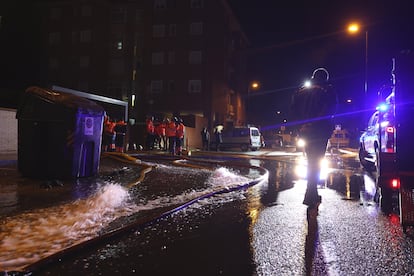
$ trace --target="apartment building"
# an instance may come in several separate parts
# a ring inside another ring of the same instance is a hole
[[[226,127],[246,124],[245,101],[247,91],[245,50],[248,45],[248,41],[226,0],[126,0],[122,1],[98,0],[78,0],[76,1],[55,1],[43,2],[40,7],[42,14],[42,50],[40,54],[43,61],[40,69],[43,83],[113,98],[129,102],[129,119],[137,125],[142,126],[147,116],[163,117],[176,115],[182,117],[187,126],[196,129],[195,133],[205,125],[211,128],[218,124],[222,124]],[[111,112],[117,113],[115,108],[105,106]]]

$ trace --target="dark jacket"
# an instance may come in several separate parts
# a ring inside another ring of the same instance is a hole
[[[292,123],[299,125],[299,132],[301,136],[324,136],[329,137],[334,127],[334,117],[336,113],[337,103],[337,96],[332,86],[327,83],[316,83],[318,84],[313,84],[309,87],[302,87],[293,94],[291,106],[290,115]]]

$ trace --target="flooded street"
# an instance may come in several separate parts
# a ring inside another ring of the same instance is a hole
[[[181,160],[148,155],[136,156],[150,169],[142,181],[132,185],[142,172],[129,166],[123,167],[116,173],[109,173],[92,189],[80,189],[78,199],[57,207],[49,207],[2,218],[0,265],[11,270],[25,269],[39,275],[72,275],[81,271],[83,275],[163,275],[167,274],[198,275],[342,275],[356,274],[397,275],[413,272],[414,266],[411,256],[414,252],[411,231],[403,235],[397,214],[384,216],[373,201],[372,181],[355,165],[355,160],[328,156],[326,170],[319,190],[323,200],[317,217],[309,217],[302,202],[306,185],[306,161],[301,153],[287,153],[275,156],[270,153],[266,156],[232,155],[193,156]],[[54,254],[68,247],[64,254]],[[51,258],[42,259],[51,254]]]

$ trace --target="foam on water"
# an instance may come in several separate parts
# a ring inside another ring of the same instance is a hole
[[[161,197],[138,204],[133,203],[126,188],[117,184],[104,184],[93,195],[88,198],[55,207],[40,209],[6,218],[0,222],[0,271],[19,270],[32,263],[64,249],[95,237],[103,229],[116,219],[142,211],[172,205],[182,204],[208,193],[219,190],[245,184],[250,180],[225,168],[218,168],[211,175],[207,181],[208,188],[201,190],[194,190],[172,197]]]
[[[89,198],[59,206],[31,211],[30,213],[24,213],[13,217],[9,217],[1,222],[0,231],[0,270],[10,270],[18,269],[25,265],[36,261],[49,255],[80,242],[87,240],[96,236],[98,232],[116,218],[130,214],[136,211],[136,206],[128,201],[129,197],[128,192],[124,187],[114,184],[108,184],[100,188],[94,195]]]
[[[249,178],[239,175],[233,172],[226,168],[222,167],[221,167],[217,169],[216,169],[210,177],[208,181],[209,184],[214,187],[219,187],[228,188],[247,183],[249,180]]]

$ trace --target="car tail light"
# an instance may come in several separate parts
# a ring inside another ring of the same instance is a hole
[[[394,128],[392,127],[387,127],[386,130],[387,133],[394,133]]]
[[[390,180],[390,182],[391,188],[395,189],[399,189],[400,187],[400,179],[398,178],[394,178]]]

